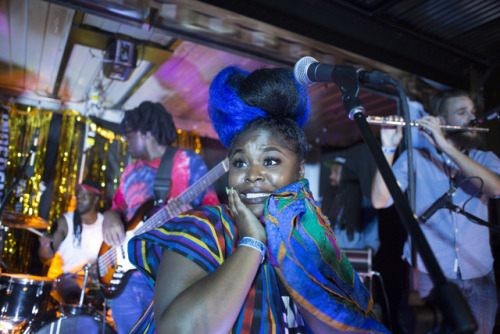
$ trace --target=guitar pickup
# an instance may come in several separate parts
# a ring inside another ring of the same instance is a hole
[[[113,277],[119,279],[123,278],[124,274],[123,272],[115,272],[113,275]]]
[[[121,280],[119,279],[114,279],[110,280],[110,282],[111,284],[116,286],[120,284],[121,282]]]

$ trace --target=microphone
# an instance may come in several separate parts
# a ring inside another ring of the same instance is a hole
[[[26,177],[32,177],[34,174],[35,159],[38,145],[40,128],[37,128],[34,133],[31,147],[29,151],[30,156],[28,165],[27,166],[25,172]]]
[[[483,123],[483,122],[491,120],[496,119],[500,120],[500,114],[499,116],[500,108],[500,107],[498,107],[490,111],[484,115],[475,119],[470,122],[470,125],[475,126],[476,126]]]
[[[340,86],[343,86],[345,82],[354,81],[376,85],[383,85],[393,83],[393,78],[385,73],[377,71],[370,72],[355,68],[351,66],[322,64],[312,57],[307,56],[300,59],[297,62],[294,67],[294,77],[303,85],[308,86],[318,82],[333,82]]]
[[[449,201],[453,195],[457,188],[451,185],[450,189],[439,198],[420,216],[419,220],[423,223],[424,223],[438,210],[446,206],[446,205]]]

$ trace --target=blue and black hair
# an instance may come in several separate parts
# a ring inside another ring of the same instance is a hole
[[[234,66],[229,66],[222,70],[214,79],[210,87],[209,113],[214,127],[223,145],[230,148],[231,144],[236,142],[241,135],[250,129],[261,128],[266,128],[280,135],[277,138],[282,144],[296,152],[300,161],[304,160],[309,148],[306,137],[302,128],[305,124],[310,112],[310,99],[306,88],[298,82],[290,71],[280,68],[262,68],[251,73]]]

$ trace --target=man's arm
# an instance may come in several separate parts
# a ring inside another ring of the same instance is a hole
[[[471,177],[470,182],[474,184],[477,188],[481,188],[484,193],[491,197],[496,197],[500,196],[500,177],[492,171],[478,163],[462,152],[449,141],[445,138],[440,126],[439,118],[427,116],[418,121],[420,124],[430,131],[431,135],[423,131],[424,135],[432,145],[445,154],[453,161],[466,177]]]
[[[474,184],[477,188],[481,188],[484,193],[491,197],[496,197],[500,196],[500,177],[492,171],[472,159],[468,156],[458,150],[454,146],[450,145],[444,152],[458,167],[466,177],[471,177],[470,182]],[[480,181],[477,177],[481,179]]]
[[[374,208],[379,209],[385,207],[391,196],[389,191],[378,168],[377,168],[372,182],[371,193],[371,201]],[[393,153],[387,151],[383,153],[390,166],[394,163],[395,151],[400,141],[402,137],[402,131],[401,127],[394,127],[390,128],[382,127],[381,130],[381,142],[383,147],[389,149],[394,150],[394,153]]]
[[[68,226],[65,218],[62,216],[58,218],[56,230],[52,236],[39,237],[40,245],[38,250],[38,254],[42,262],[46,262],[52,259],[59,248],[60,245],[65,238],[68,232]]]

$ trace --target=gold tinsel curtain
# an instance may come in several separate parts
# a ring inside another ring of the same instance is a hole
[[[6,204],[6,210],[18,212],[26,217],[36,219],[39,215],[40,198],[45,189],[42,177],[46,168],[53,169],[53,186],[43,196],[51,195],[50,209],[48,221],[53,222],[63,213],[75,209],[75,189],[80,178],[90,176],[101,183],[110,196],[114,193],[119,182],[125,159],[125,143],[111,132],[101,128],[91,121],[74,111],[51,111],[19,105],[4,105],[8,110],[8,135],[2,128],[2,138],[9,138],[8,149],[9,147],[4,194],[12,187],[18,174],[21,178],[10,199]],[[36,264],[37,260],[36,256],[37,236],[25,229],[17,227],[5,229],[2,258],[10,273],[22,273],[41,274]],[[48,137],[51,123],[54,117],[60,118],[60,133],[54,136],[59,139],[57,148],[57,156],[52,166],[46,166],[46,157]],[[40,131],[33,176],[28,178],[20,171],[32,141],[33,135],[38,127]],[[82,168],[82,158],[91,155],[98,158],[90,160],[92,168]],[[108,168],[111,159],[113,165],[119,168]]]
[[[43,173],[47,139],[52,113],[48,111],[24,106],[7,105],[3,106],[8,110],[8,133],[2,133],[2,138],[8,138],[8,160],[5,172],[4,196],[9,196],[8,190],[12,189],[11,197],[7,199],[2,218],[2,224],[6,226],[2,231],[2,258],[4,270],[13,273],[27,273],[36,259],[32,254],[36,254],[36,236],[27,230],[20,228],[9,228],[8,226],[14,225],[22,226],[23,224],[28,225],[29,220],[24,221],[6,221],[5,216],[6,211],[14,211],[26,217],[37,217],[41,195],[44,189],[41,185],[41,177]],[[39,129],[38,147],[35,158],[33,176],[27,177],[22,169],[24,163],[28,158],[27,153],[33,143],[33,136],[37,128]],[[17,181],[17,187],[12,188]]]
[[[6,209],[33,216],[38,216],[38,208],[42,191],[41,186],[41,177],[43,173],[46,150],[46,143],[52,115],[50,111],[35,108],[10,105],[9,117],[9,141],[8,164],[6,172],[5,189],[10,189],[14,184],[17,178],[19,178],[19,182],[6,206]],[[26,155],[32,144],[33,135],[38,127],[39,131],[38,149],[36,153],[34,170],[34,174],[31,178],[26,177],[22,171],[23,162],[28,158]]]
[[[101,203],[101,210],[109,209],[111,200],[119,184],[120,178],[124,168],[126,155],[126,143],[120,136],[97,125],[92,121],[74,112],[65,112],[62,131],[66,136],[61,135],[61,143],[59,147],[59,161],[56,167],[60,174],[56,179],[59,183],[59,196],[53,203],[51,217],[57,217],[67,211],[74,210],[75,204],[75,194],[77,183],[84,179],[91,179],[100,183],[104,190],[104,197]]]
[[[126,148],[126,142],[118,135],[112,132],[99,127],[93,123],[89,123],[89,133],[85,146],[87,149],[85,152],[85,161],[83,175],[83,179],[90,179],[101,183],[104,190],[104,197],[101,203],[101,209],[109,209],[111,205],[111,200],[119,185],[121,174],[125,168]]]
[[[55,176],[49,220],[53,221],[65,212],[73,210],[75,205],[74,201],[75,189],[80,177],[92,179],[99,182],[105,190],[106,198],[101,205],[103,210],[109,208],[109,202],[119,184],[121,174],[125,166],[126,144],[120,136],[98,126],[75,111],[65,110],[61,112],[62,120],[60,138],[55,167]],[[28,148],[31,139],[36,129],[40,127],[39,148],[36,156],[34,176],[27,180],[22,179],[16,192],[17,196],[12,196],[9,208],[15,210],[14,206],[21,207],[20,212],[33,216],[38,216],[38,205],[42,191],[41,186],[41,177],[43,173],[48,133],[53,112],[29,107],[25,109],[13,105],[10,106],[9,123],[10,138],[9,143],[9,166],[7,170],[7,188],[13,184],[14,176],[21,167],[23,154]],[[200,153],[201,145],[198,133],[178,130],[178,139],[174,145]],[[85,160],[82,172],[82,156]]]
[[[73,210],[75,205],[74,201],[75,187],[77,183],[82,153],[82,143],[84,132],[84,119],[76,112],[67,110],[62,112],[62,118],[61,133],[57,156],[57,162],[55,168],[54,193],[50,213],[50,219],[53,220],[65,212]]]
[[[200,154],[201,150],[201,142],[198,133],[195,131],[189,131],[177,130],[178,136],[176,143],[173,145],[184,148],[192,150],[199,154]]]
[[[8,211],[15,211],[26,217],[35,219],[39,217],[40,201],[42,194],[49,197],[46,205],[50,205],[50,208],[44,208],[48,214],[47,221],[52,222],[65,212],[74,210],[76,185],[82,179],[92,179],[101,183],[106,194],[101,204],[101,210],[109,209],[112,198],[119,184],[121,175],[126,164],[126,143],[121,137],[110,131],[100,127],[90,120],[71,110],[52,111],[26,106],[12,104],[3,106],[8,109],[8,134],[2,128],[2,138],[9,138],[8,143],[9,148],[4,193],[14,185],[16,177],[20,176],[19,184],[14,190],[5,208]],[[37,236],[25,229],[17,227],[5,229],[2,257],[8,268],[8,272],[19,273],[43,274],[44,269],[37,269],[36,261]],[[33,177],[27,177],[20,172],[37,128],[40,130]],[[173,145],[201,152],[201,143],[197,133],[178,130],[178,141]],[[52,164],[46,160],[49,131],[60,131],[59,135],[51,132],[51,138],[59,139],[56,147],[50,147],[51,151],[57,149],[57,157]],[[52,172],[53,186],[47,188],[42,179],[45,170]],[[56,117],[61,127],[50,128]]]
[[[119,184],[121,174],[125,166],[126,144],[120,136],[98,126],[75,111],[65,110],[60,112],[62,119],[60,138],[55,168],[55,176],[49,220],[53,221],[63,213],[74,209],[74,202],[75,188],[80,177],[92,179],[101,183],[109,200],[102,203],[102,209],[108,209],[107,203],[114,193]],[[36,108],[10,105],[9,120],[9,149],[8,166],[6,174],[6,189],[12,186],[16,175],[22,166],[25,152],[29,149],[30,141],[38,127],[40,131],[38,149],[36,156],[34,175],[28,179],[23,175],[6,209],[20,212],[32,216],[38,216],[38,206],[43,189],[41,177],[44,171],[47,139],[53,112]],[[174,145],[200,153],[201,149],[200,139],[196,131],[191,132],[178,130],[178,139]],[[82,156],[85,159],[82,172]]]

